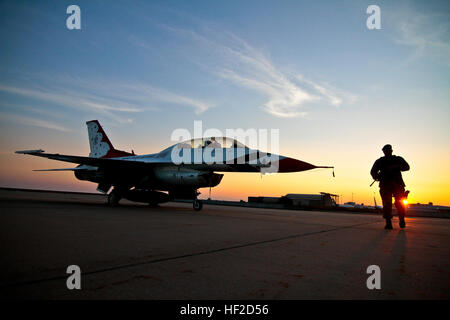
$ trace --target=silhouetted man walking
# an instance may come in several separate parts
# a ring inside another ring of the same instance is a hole
[[[410,168],[408,163],[401,157],[392,155],[392,146],[389,143],[382,148],[385,156],[376,160],[370,172],[373,179],[379,181],[380,193],[383,204],[383,216],[386,220],[386,224],[385,229],[392,229],[392,225],[391,221],[392,217],[392,197],[395,197],[395,204],[398,213],[400,225],[401,228],[406,228],[405,219],[406,207],[402,200],[406,197],[405,190],[405,184],[402,178],[401,171],[408,171]]]

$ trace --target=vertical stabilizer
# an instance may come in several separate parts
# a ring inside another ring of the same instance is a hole
[[[92,120],[86,122],[88,131],[88,135],[90,146],[90,152],[89,157],[98,158],[112,158],[116,157],[131,156],[135,153],[130,153],[123,151],[115,149],[103,129],[98,120]]]

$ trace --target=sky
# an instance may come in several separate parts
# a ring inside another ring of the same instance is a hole
[[[352,201],[372,205],[374,200],[381,203],[376,184],[371,187],[370,169],[374,161],[383,155],[381,149],[387,143],[393,144],[394,154],[404,157],[412,169],[402,175],[410,192],[410,202],[450,205],[450,136],[448,126],[450,118],[450,1],[127,1],[0,1],[0,8],[0,170],[0,186],[95,192],[96,184],[76,180],[71,172],[33,172],[32,169],[72,167],[67,163],[14,154],[15,150],[42,148],[48,152],[79,155],[90,154],[85,121],[98,118],[116,148],[143,154],[159,152],[173,143],[170,136],[177,127],[193,131],[195,121],[202,121],[203,129],[279,129],[281,154],[319,165],[335,166],[335,177],[325,169],[262,176],[256,173],[227,173],[219,186],[211,190],[214,199],[246,200],[248,196],[279,196],[289,193],[310,193],[328,192],[341,195],[341,202]],[[66,25],[68,5],[79,5],[82,29],[69,30]],[[379,5],[381,29],[367,29],[368,5]],[[208,190],[202,189],[202,196],[208,196]]]

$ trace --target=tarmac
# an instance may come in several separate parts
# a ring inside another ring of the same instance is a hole
[[[362,213],[286,210],[207,205],[199,212],[194,211],[191,204],[170,202],[154,208],[125,201],[118,207],[107,207],[104,195],[0,189],[0,296],[4,299],[186,299],[192,300],[229,299],[283,300],[324,299],[450,299],[450,219],[406,217],[407,229],[400,229],[395,218],[393,230],[385,230],[383,217]],[[81,270],[81,289],[68,290],[66,283],[69,275],[66,268],[76,264]],[[366,270],[371,264],[380,267],[380,289],[368,289],[366,280],[373,275]]]

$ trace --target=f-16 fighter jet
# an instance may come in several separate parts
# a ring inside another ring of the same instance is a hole
[[[217,186],[223,178],[222,172],[278,172],[282,173],[303,171],[318,168],[331,168],[333,167],[317,166],[296,159],[264,152],[249,148],[235,139],[224,137],[211,137],[194,139],[175,144],[155,154],[139,155],[115,149],[100,124],[98,120],[86,121],[90,146],[90,153],[88,157],[69,155],[46,153],[42,149],[18,151],[16,153],[25,154],[78,164],[75,168],[35,170],[36,171],[73,171],[77,179],[90,181],[98,184],[97,190],[108,195],[108,204],[115,207],[122,198],[137,202],[142,202],[153,205],[174,200],[193,200],[193,208],[198,211],[202,209],[202,201],[197,198],[199,194],[198,189]]]

